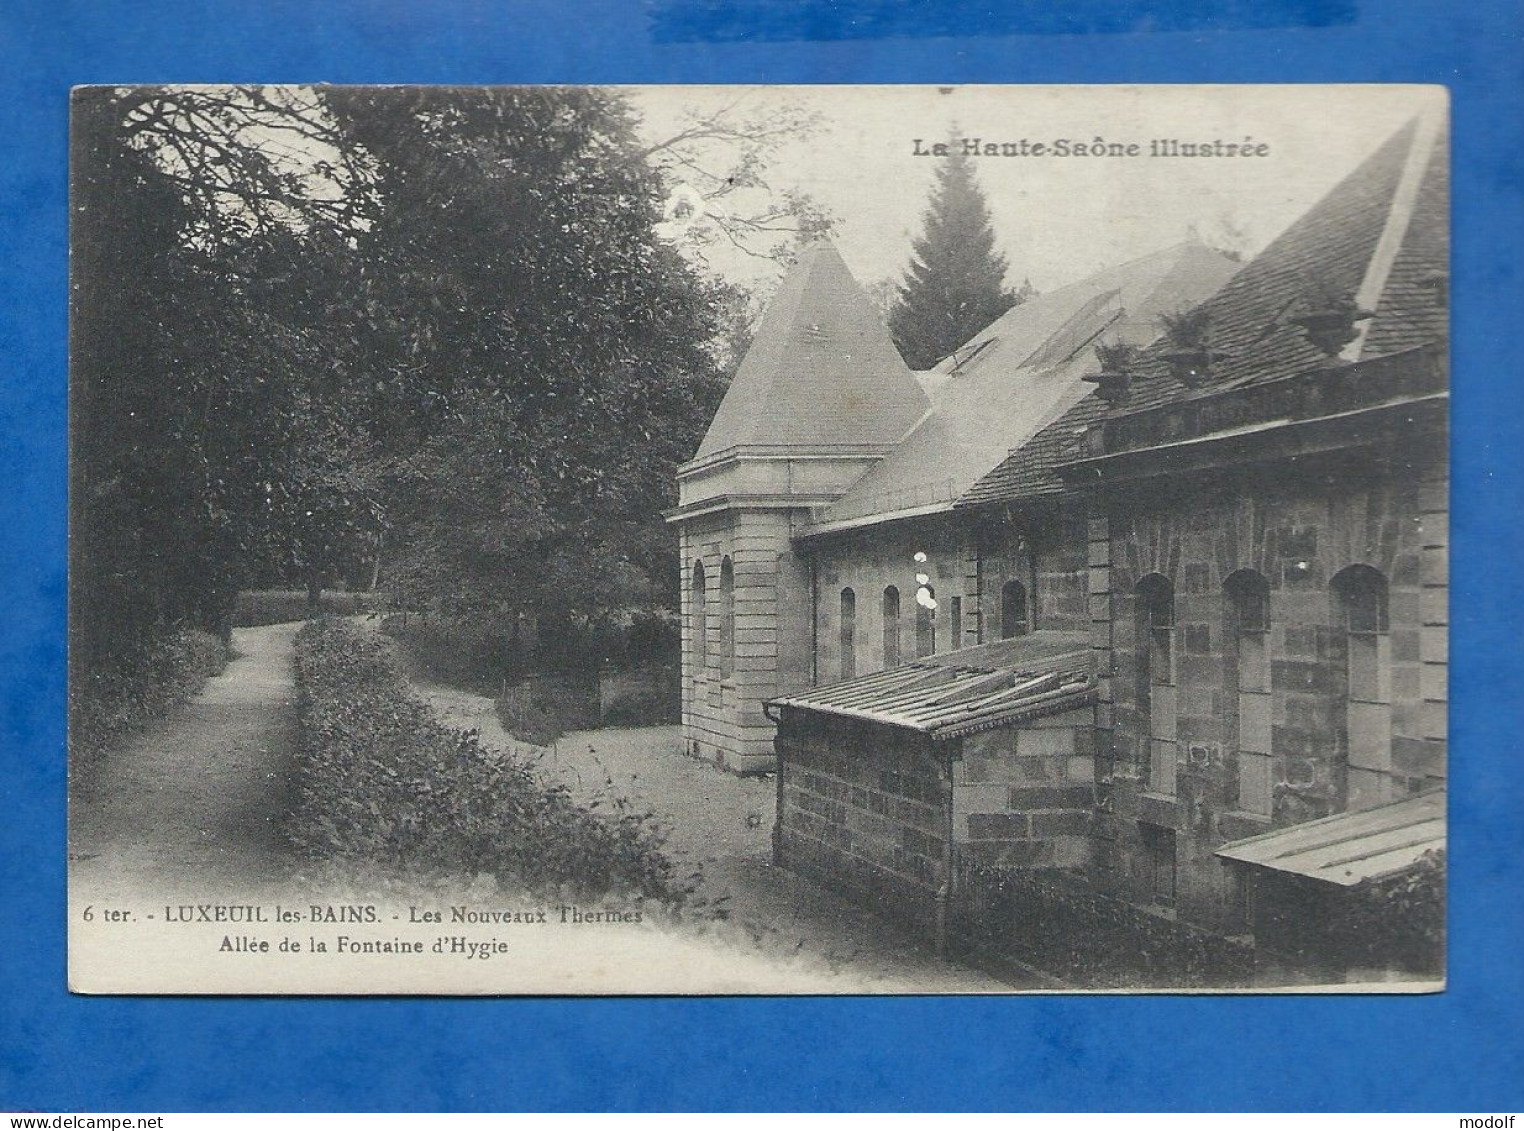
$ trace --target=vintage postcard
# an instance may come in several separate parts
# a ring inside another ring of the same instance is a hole
[[[1373,85],[1101,87],[85,87],[72,107],[69,976],[77,993],[287,994],[678,994],[1432,990],[1444,986],[1448,588],[1448,103],[1442,88]]]

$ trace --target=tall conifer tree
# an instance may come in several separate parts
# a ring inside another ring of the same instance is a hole
[[[913,369],[927,369],[1022,300],[1005,285],[1007,259],[994,250],[994,236],[988,206],[973,174],[972,161],[955,147],[952,156],[941,163],[928,207],[923,217],[923,235],[913,243],[913,257],[889,317],[890,332],[907,364]]]

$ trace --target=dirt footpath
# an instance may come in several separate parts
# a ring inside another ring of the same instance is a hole
[[[447,723],[479,732],[486,743],[516,750],[583,803],[611,809],[621,797],[640,811],[651,810],[669,832],[668,851],[682,870],[702,872],[695,913],[676,934],[637,934],[621,940],[621,960],[629,969],[609,986],[617,991],[678,992],[702,969],[704,986],[842,992],[996,992],[1012,988],[975,971],[937,960],[923,941],[789,872],[770,867],[774,796],[771,780],[732,776],[682,754],[676,727],[617,729],[570,734],[548,751],[518,743],[501,729],[491,699],[414,681]],[[301,903],[322,898],[283,841],[297,737],[291,651],[298,624],[237,630],[235,660],[198,695],[71,782],[70,900],[76,922],[86,905],[111,903],[148,909],[174,900]],[[122,946],[137,935],[99,925],[71,944],[71,966],[94,972],[83,981],[105,992],[175,991],[199,984],[228,989],[364,992],[420,988],[408,966],[368,973],[357,964],[312,965],[275,956],[265,964],[224,957],[183,928],[140,923],[138,952]],[[523,969],[506,964],[431,972],[444,992],[516,992],[527,986]],[[575,991],[583,969],[609,957],[601,948],[585,955],[568,944],[589,945],[580,935],[557,944],[567,954],[542,954],[539,990]],[[663,969],[674,964],[695,973],[674,983]]]
[[[450,725],[477,730],[487,744],[516,750],[521,757],[536,759],[543,773],[565,784],[580,802],[607,805],[622,796],[638,811],[653,811],[668,833],[667,851],[682,868],[703,871],[699,900],[728,909],[729,919],[704,928],[717,945],[736,947],[838,974],[842,992],[1003,992],[1016,987],[969,968],[938,960],[923,940],[796,875],[770,866],[771,838],[775,807],[775,784],[771,778],[741,778],[684,755],[677,727],[610,729],[567,734],[550,750],[519,743],[502,729],[491,700],[415,678],[415,686]]]
[[[197,695],[71,781],[70,829],[71,899],[78,901],[93,893],[257,893],[286,879],[293,865],[280,833],[290,794],[288,782],[296,732],[292,655],[296,623],[236,630],[234,639],[235,659]]]

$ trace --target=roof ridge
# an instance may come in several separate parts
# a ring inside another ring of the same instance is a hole
[[[1406,240],[1422,185],[1427,174],[1434,147],[1442,130],[1438,115],[1421,113],[1407,123],[1414,128],[1414,136],[1387,211],[1386,222],[1368,263],[1366,272],[1354,297],[1359,309],[1375,312],[1393,268]],[[1341,350],[1340,357],[1351,362],[1361,358],[1374,318],[1362,320],[1357,327],[1356,337]]]

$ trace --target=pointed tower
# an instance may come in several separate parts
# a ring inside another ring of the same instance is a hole
[[[832,502],[899,441],[929,407],[925,393],[896,350],[876,310],[830,242],[822,239],[801,253],[770,305],[695,458],[678,470],[679,506],[667,516],[679,531],[683,599],[683,731],[689,752],[743,773],[771,768],[773,726],[761,710],[764,699],[810,686],[812,606],[808,568],[791,551],[791,531],[809,520],[812,509]]]

